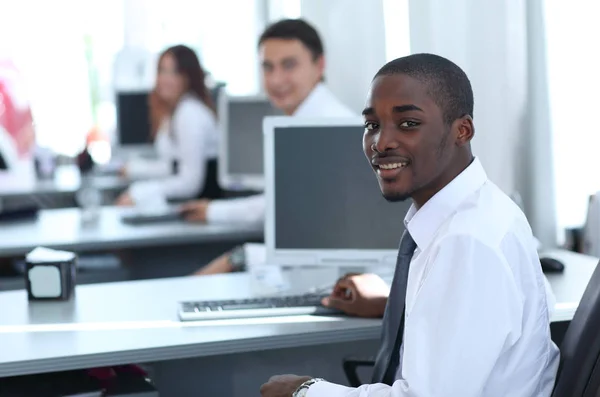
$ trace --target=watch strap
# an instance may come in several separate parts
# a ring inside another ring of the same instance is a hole
[[[314,384],[321,381],[325,380],[321,378],[313,378],[309,380],[300,385],[292,395],[292,397],[305,397],[307,394],[310,387]]]
[[[230,252],[228,260],[232,270],[232,272],[241,272],[246,270],[246,259],[245,250],[244,246],[237,246]]]

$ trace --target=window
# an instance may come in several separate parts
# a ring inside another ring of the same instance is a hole
[[[600,105],[599,93],[600,89],[600,52],[597,47],[596,38],[600,37],[600,2],[588,0],[574,0],[569,2],[548,0],[545,4],[549,93],[550,97],[550,109],[554,143],[553,153],[557,196],[557,219],[560,230],[570,227],[578,227],[584,224],[589,196],[600,190],[600,176],[598,158],[600,147],[600,129],[596,120]]]
[[[167,2],[160,0],[58,0],[52,1],[24,0],[0,1],[0,36],[11,40],[0,40],[0,56],[9,55],[22,72],[28,84],[30,101],[35,121],[38,144],[65,155],[75,155],[83,146],[86,135],[95,125],[110,136],[115,127],[114,84],[115,59],[122,50],[128,37],[135,36],[142,43],[145,50],[154,55],[174,44],[186,44],[196,50],[204,67],[218,80],[226,82],[230,93],[242,95],[259,92],[258,63],[256,40],[264,26],[265,15],[260,15],[262,0],[174,0]],[[294,13],[294,0],[282,7],[286,13]]]
[[[241,0],[200,1],[196,0],[173,0],[168,2],[162,1],[155,1],[145,4],[145,8],[152,7],[148,14],[153,20],[152,25],[161,27],[155,30],[150,45],[153,52],[157,53],[174,44],[186,44],[196,50],[204,67],[211,73],[215,80],[227,82],[227,91],[240,96],[259,92],[258,77],[258,57],[256,47],[257,38],[263,28],[257,1]]]
[[[384,24],[385,28],[386,48],[386,62],[410,54],[410,36],[409,13],[409,7],[408,0],[383,0]]]
[[[93,125],[92,100],[90,86],[90,70],[86,53],[86,37],[91,38],[87,30],[92,26],[99,26],[99,21],[107,21],[106,14],[114,10],[111,6],[93,7],[97,4],[88,1],[66,0],[47,2],[24,0],[22,1],[0,2],[0,14],[2,18],[0,25],[0,37],[11,39],[3,40],[2,52],[14,61],[22,72],[28,87],[28,94],[36,126],[37,143],[63,154],[74,154],[82,147],[85,135]],[[112,33],[107,30],[102,37],[110,41]],[[102,43],[98,42],[100,51],[104,50]]]

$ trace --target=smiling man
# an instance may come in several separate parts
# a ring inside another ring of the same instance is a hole
[[[365,126],[363,148],[385,198],[390,201],[412,199],[413,204],[404,221],[406,230],[401,240],[396,268],[389,298],[382,299],[382,294],[365,287],[369,282],[346,279],[340,281],[325,304],[361,315],[384,312],[382,339],[371,384],[354,389],[313,378],[287,375],[273,377],[260,389],[263,397],[303,396],[314,397],[451,397],[547,397],[551,395],[558,366],[558,349],[550,339],[548,307],[544,281],[534,239],[525,216],[513,201],[488,179],[480,161],[472,155],[470,142],[474,135],[472,88],[468,78],[458,66],[444,58],[429,54],[417,54],[395,60],[385,65],[374,77],[364,112]]]
[[[261,62],[264,88],[271,103],[289,116],[313,118],[339,118],[356,116],[336,98],[324,83],[325,55],[323,44],[315,28],[302,19],[285,19],[268,26],[260,37],[258,46]],[[248,197],[228,200],[198,200],[184,204],[183,209],[187,220],[212,224],[229,223],[239,223],[264,224],[265,198],[262,194]],[[216,259],[195,274],[202,275],[244,270],[247,265],[260,264],[260,259],[266,255],[264,245],[247,245],[238,247]]]

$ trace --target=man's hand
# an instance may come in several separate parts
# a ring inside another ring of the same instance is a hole
[[[261,386],[260,391],[262,397],[291,397],[300,385],[313,378],[307,376],[285,375],[278,375],[270,378],[269,381]]]
[[[124,192],[116,199],[115,204],[115,205],[120,206],[132,206],[135,204],[132,197],[131,196],[128,192]]]
[[[208,207],[211,201],[204,199],[184,203],[181,207],[185,220],[192,222],[197,222],[206,223],[207,219],[207,215]]]
[[[389,286],[378,276],[374,274],[348,274],[341,278],[334,287],[331,295],[323,300],[323,305],[329,307],[341,310],[346,313],[354,316],[378,318],[383,316],[389,293]]]

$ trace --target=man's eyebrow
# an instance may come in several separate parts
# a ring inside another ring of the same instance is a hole
[[[365,116],[370,116],[375,114],[375,111],[373,107],[367,107],[362,111],[362,115]]]
[[[399,113],[411,111],[419,111],[423,112],[423,110],[417,106],[411,104],[409,105],[394,106],[392,110],[393,110],[394,113]],[[362,111],[362,115],[365,116],[370,116],[375,114],[375,111],[373,107],[367,107]]]
[[[423,110],[415,105],[411,104],[410,105],[406,105],[396,106],[393,107],[393,112],[395,113],[399,113],[411,111],[419,111],[423,112]]]

